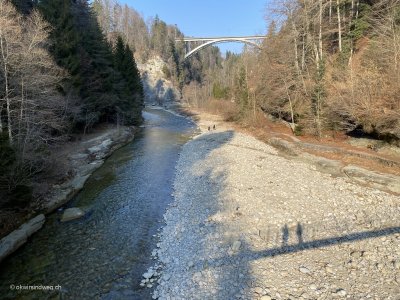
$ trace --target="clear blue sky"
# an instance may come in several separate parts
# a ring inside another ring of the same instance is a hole
[[[183,0],[121,0],[118,2],[127,4],[142,14],[145,20],[156,15],[169,24],[177,24],[178,28],[187,36],[205,37],[210,36],[221,36],[266,34],[266,23],[264,19],[267,0]],[[219,44],[223,54],[227,50],[238,52],[242,50],[243,44],[237,43]]]

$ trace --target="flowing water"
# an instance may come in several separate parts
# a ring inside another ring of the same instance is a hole
[[[156,243],[155,235],[162,222],[162,216],[167,206],[172,200],[172,191],[175,167],[181,147],[195,132],[194,124],[186,119],[161,110],[149,109],[144,112],[145,124],[133,142],[115,152],[90,178],[81,192],[69,203],[66,207],[84,207],[88,212],[84,218],[64,223],[60,222],[61,211],[47,217],[45,226],[14,254],[0,265],[0,299],[151,299],[150,290],[139,286],[141,276],[151,263],[150,254]],[[11,285],[18,286],[34,285],[53,286],[58,290],[43,291],[10,290]]]

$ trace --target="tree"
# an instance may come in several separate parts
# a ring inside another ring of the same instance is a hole
[[[72,13],[71,1],[61,0],[42,0],[39,5],[39,9],[46,21],[51,25],[50,32],[50,38],[51,42],[50,51],[59,66],[66,69],[70,73],[69,81],[73,87],[78,88],[82,81],[81,73],[80,54],[80,49],[81,37],[77,30]]]
[[[129,46],[130,45],[126,45],[125,50],[125,63],[127,71],[126,70],[128,84],[128,88],[130,92],[133,96],[132,102],[133,124],[140,124],[143,120],[141,114],[142,109],[144,105],[144,92],[140,74],[135,61],[133,53]]]
[[[130,47],[134,51],[137,58],[143,61],[147,59],[149,54],[149,33],[145,22],[140,14],[132,8],[127,5],[120,5],[117,1],[103,0],[96,0],[92,2],[92,7],[96,14],[100,26],[107,39],[113,44],[116,40],[117,36],[120,35],[123,39]]]
[[[342,52],[342,27],[341,12],[340,7],[341,5],[340,0],[336,0],[336,7],[337,15],[338,33],[338,43],[339,51]]]
[[[6,107],[6,114],[1,114],[1,128],[7,127],[7,139],[4,132],[0,132],[1,138],[0,154],[6,161],[1,167],[5,173],[0,174],[0,189],[6,189],[10,194],[14,191],[30,193],[29,182],[31,177],[36,173],[42,170],[45,160],[43,152],[59,138],[65,123],[65,98],[60,95],[58,91],[64,72],[57,66],[45,47],[48,43],[48,25],[37,11],[33,11],[29,16],[23,18],[9,2],[1,0],[0,6],[0,108]]]
[[[167,24],[163,21],[159,19],[158,15],[157,14],[151,26],[150,35],[151,33],[150,41],[150,45],[151,47],[156,53],[161,54],[162,59],[163,58],[167,58],[168,53],[167,52],[167,41],[166,37],[168,36],[167,28]]]
[[[38,1],[36,0],[13,0],[10,2],[12,2],[17,9],[17,10],[23,14],[28,14],[31,12],[35,5],[37,5]]]
[[[124,86],[120,92],[120,99],[117,105],[119,113],[123,116],[127,123],[132,124],[140,124],[143,120],[141,114],[144,101],[144,94],[140,74],[137,68],[133,53],[128,45],[125,45],[121,36],[118,36],[114,52],[114,65],[117,71],[122,75],[122,79],[124,83]]]
[[[2,96],[2,102],[0,106],[3,107],[5,101],[6,111],[6,115],[8,135],[9,142],[12,144],[14,139],[13,130],[12,106],[11,104],[12,98],[11,91],[12,91],[10,79],[10,75],[12,67],[15,61],[17,61],[17,51],[14,50],[21,46],[21,41],[13,37],[21,37],[21,28],[20,24],[21,20],[21,16],[17,14],[16,10],[8,2],[2,1],[0,3],[0,47],[2,74],[4,89],[1,94]],[[3,122],[0,117],[1,130],[3,130]]]
[[[242,115],[248,110],[249,102],[249,95],[247,77],[247,73],[245,67],[246,66],[241,66],[238,72],[236,79],[236,93],[235,91],[236,96],[236,100],[240,107],[240,110]]]
[[[74,3],[64,0],[43,0],[40,4],[41,10],[49,22],[53,25],[51,35],[54,42],[52,52],[59,65],[66,68],[71,73],[70,85],[74,87],[81,99],[80,112],[74,117],[77,128],[83,128],[85,132],[98,122],[118,122],[121,109],[121,103],[125,101],[126,90],[130,89],[128,80],[121,78],[124,74],[119,70],[113,55],[112,46],[106,39],[100,28],[98,22],[87,1],[81,1]],[[140,122],[139,112],[136,112],[135,122]],[[128,123],[132,123],[129,118],[124,118]],[[100,6],[98,0],[94,5]],[[123,64],[120,57],[118,63]],[[116,8],[116,12],[120,11]]]
[[[3,2],[0,8],[1,16],[3,21],[0,32],[0,64],[2,68],[2,76],[5,80],[1,94],[6,105],[7,115],[6,122],[8,133],[9,141],[22,151],[22,155],[26,152],[26,148],[37,144],[41,141],[47,143],[51,139],[54,132],[62,130],[64,108],[63,99],[56,90],[61,82],[63,71],[57,67],[47,51],[43,47],[47,42],[48,36],[47,25],[36,10],[26,19],[21,18],[12,6]]]

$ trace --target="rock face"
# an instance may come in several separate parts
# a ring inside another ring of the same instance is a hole
[[[69,208],[65,210],[61,218],[61,222],[64,222],[80,218],[85,214],[83,210],[77,207],[73,207],[75,208]]]
[[[142,75],[145,97],[145,102],[148,103],[162,105],[167,105],[180,98],[179,92],[174,86],[172,82],[165,78],[163,70],[166,66],[165,62],[159,57],[155,57],[144,64],[138,64],[138,67]]]
[[[42,213],[34,218],[20,226],[19,228],[11,233],[0,241],[0,262],[7,256],[16,250],[27,241],[28,238],[42,227],[45,221],[45,217]]]

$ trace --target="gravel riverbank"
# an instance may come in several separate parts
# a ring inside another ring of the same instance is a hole
[[[279,156],[277,150],[250,136],[221,128],[203,133],[184,146],[177,167],[174,188],[175,201],[165,214],[165,225],[160,234],[159,248],[153,252],[157,258],[156,266],[145,274],[145,279],[142,284],[151,286],[158,281],[152,298],[165,299],[280,299],[400,299],[400,201],[398,197],[378,190],[354,184],[347,178],[337,178],[318,172],[314,166]]]

